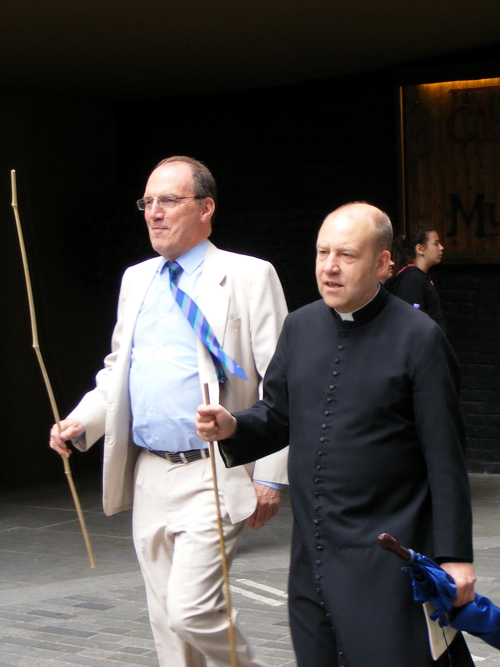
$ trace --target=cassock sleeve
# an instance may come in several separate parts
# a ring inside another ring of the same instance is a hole
[[[263,389],[263,399],[255,403],[251,408],[234,413],[238,422],[237,431],[231,439],[219,441],[219,449],[227,467],[231,467],[252,462],[282,449],[288,445],[289,434],[288,421],[287,353],[287,319],[285,323],[276,348],[265,375]]]
[[[434,557],[438,559],[450,558],[473,562],[472,542],[472,517],[468,477],[464,458],[465,444],[465,426],[459,400],[459,367],[455,355],[439,327],[434,327],[428,334],[419,351],[414,372],[413,400],[416,428],[426,462],[432,500]]]

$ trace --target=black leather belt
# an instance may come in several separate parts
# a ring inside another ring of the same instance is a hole
[[[165,459],[172,464],[176,464],[180,463],[185,464],[199,460],[209,458],[210,454],[208,449],[199,449],[197,450],[190,450],[183,452],[169,452],[150,450],[150,453]]]

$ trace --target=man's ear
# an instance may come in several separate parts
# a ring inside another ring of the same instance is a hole
[[[377,268],[376,275],[378,279],[387,272],[388,268],[391,258],[391,254],[389,250],[385,250],[380,253],[377,262]]]
[[[210,222],[212,218],[215,211],[215,203],[214,199],[210,197],[207,197],[202,200],[203,204],[202,212],[200,222],[204,224]]]

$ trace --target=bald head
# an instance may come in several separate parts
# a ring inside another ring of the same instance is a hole
[[[392,240],[392,226],[387,215],[375,207],[365,203],[357,202],[340,207],[327,216],[318,234],[316,270],[319,291],[327,304],[342,313],[349,313],[360,308],[376,294],[379,280],[386,270],[390,259],[390,248]]]
[[[387,214],[381,210],[374,206],[363,202],[354,202],[343,205],[328,215],[324,222],[333,216],[338,214],[342,214],[352,220],[358,220],[360,224],[367,223],[371,223],[373,236],[373,247],[375,252],[386,250],[391,251],[393,239],[393,230],[391,222]]]

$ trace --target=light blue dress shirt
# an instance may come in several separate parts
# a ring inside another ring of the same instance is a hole
[[[168,268],[163,258],[147,293],[138,316],[134,332],[129,379],[131,407],[133,417],[132,428],[133,440],[136,445],[152,450],[175,452],[203,448],[208,445],[195,434],[194,415],[196,407],[203,402],[198,378],[197,337],[186,317],[172,296]],[[198,285],[208,244],[207,239],[176,259],[183,270],[178,279],[177,285],[196,302],[198,295]]]

